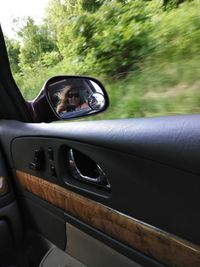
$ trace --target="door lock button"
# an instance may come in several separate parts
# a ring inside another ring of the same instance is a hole
[[[44,153],[42,149],[37,149],[39,150],[35,150],[34,153],[34,157],[33,161],[29,163],[29,168],[32,170],[37,171],[42,169],[44,165]]]

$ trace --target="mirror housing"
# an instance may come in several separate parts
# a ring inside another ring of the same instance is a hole
[[[55,76],[49,79],[44,85],[38,96],[32,101],[27,103],[32,112],[35,121],[42,122],[49,122],[59,120],[73,119],[81,117],[99,113],[106,110],[109,104],[108,96],[105,89],[101,83],[97,80],[91,77],[79,76],[67,76],[64,75],[60,76]]]
[[[57,117],[62,120],[81,117],[101,112],[105,110],[108,106],[108,97],[106,92],[103,86],[99,81],[95,79],[90,77],[74,76],[55,76],[48,80],[45,85],[44,88],[47,100],[52,110]]]

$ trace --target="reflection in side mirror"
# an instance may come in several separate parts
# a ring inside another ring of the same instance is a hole
[[[100,82],[92,78],[81,77],[75,76],[57,76],[52,78],[46,83],[45,88],[47,99],[50,105],[57,117],[64,119],[80,117],[100,112],[106,109],[108,105],[108,97],[105,90]]]
[[[89,96],[88,101],[88,105],[89,105],[91,109],[99,111],[102,110],[105,105],[105,98],[102,94],[97,92],[98,93],[94,93],[90,95],[92,96]]]

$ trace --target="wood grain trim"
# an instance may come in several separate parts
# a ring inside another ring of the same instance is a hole
[[[134,219],[99,203],[47,181],[20,171],[16,171],[17,179],[21,187],[43,199],[70,214],[114,238],[139,251],[167,265],[175,267],[196,267],[200,266],[200,247],[175,236]]]

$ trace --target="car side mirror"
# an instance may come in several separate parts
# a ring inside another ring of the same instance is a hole
[[[108,106],[109,102],[107,93],[103,86],[99,81],[95,79],[90,77],[74,76],[56,76],[49,79],[45,84],[43,88],[45,92],[46,97],[49,104],[56,117],[62,120],[67,119],[75,118],[89,115],[101,112],[105,110]]]

